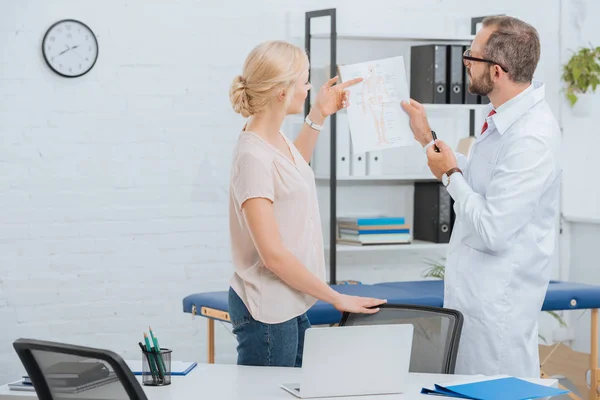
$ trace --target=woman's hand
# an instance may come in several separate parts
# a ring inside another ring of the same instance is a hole
[[[347,311],[352,313],[356,313],[373,314],[379,311],[379,308],[374,308],[387,302],[387,300],[346,295],[344,294],[340,294],[333,303],[333,305],[337,310],[342,312]]]
[[[346,82],[334,86],[334,83],[338,80],[338,76],[336,76],[323,85],[316,96],[315,103],[315,107],[324,118],[344,108],[348,107],[349,103],[349,92],[345,90],[346,88],[362,81],[364,78],[356,78]]]

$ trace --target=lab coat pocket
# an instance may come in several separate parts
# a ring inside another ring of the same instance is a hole
[[[461,256],[461,261],[464,265],[464,274],[463,279],[468,282],[465,301],[472,306],[473,310],[477,317],[483,320],[496,318],[497,313],[505,313],[509,311],[508,292],[509,279],[513,269],[513,264],[510,258],[493,254],[479,250],[469,246],[464,246],[463,254]]]

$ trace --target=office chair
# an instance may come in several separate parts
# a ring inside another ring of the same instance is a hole
[[[37,394],[39,400],[53,400],[73,398],[73,393],[84,393],[89,390],[95,399],[128,400],[147,400],[145,393],[131,370],[120,356],[107,350],[54,342],[21,338],[12,343],[26,371]]]
[[[455,369],[457,355],[463,323],[463,315],[459,311],[445,308],[387,303],[379,306],[380,311],[374,314],[357,314],[344,312],[339,326],[348,326],[384,324],[413,324],[414,330],[410,365],[409,372],[453,374]]]

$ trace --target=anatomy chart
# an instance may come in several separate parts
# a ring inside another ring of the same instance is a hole
[[[348,81],[357,77],[362,77],[363,81],[347,88],[350,93],[350,103],[347,110],[353,150],[353,154],[365,152],[381,150],[394,147],[414,145],[414,137],[410,127],[408,114],[401,107],[401,101],[409,101],[409,93],[403,56],[349,65],[341,65],[339,68],[342,81]]]

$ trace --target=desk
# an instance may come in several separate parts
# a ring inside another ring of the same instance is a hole
[[[300,382],[301,372],[300,368],[259,367],[239,366],[231,364],[198,364],[198,366],[185,377],[177,376],[172,377],[172,384],[164,387],[143,387],[149,400],[203,400],[297,400],[297,398],[279,387],[281,383],[291,383]],[[433,400],[443,397],[421,395],[420,391],[423,386],[430,387],[435,383],[445,383],[467,378],[477,379],[458,375],[416,374],[411,373],[408,380],[409,384],[407,392],[401,395],[359,396],[348,397],[354,400],[370,399],[375,400]],[[10,391],[7,386],[3,384],[0,388],[0,400],[37,400],[35,393]],[[106,396],[101,399],[94,397],[94,388],[86,392],[79,394],[77,398],[89,400],[106,400]],[[557,381],[553,379],[532,379],[533,382],[556,387]],[[110,400],[122,400],[116,396]]]
[[[598,310],[600,306],[600,286],[558,281],[552,281],[549,285],[541,311],[587,309],[591,309],[591,351],[590,364],[592,388],[589,400],[600,400],[599,390],[593,390],[600,387],[600,368],[598,368]],[[390,303],[423,305],[443,307],[444,291],[443,280],[425,280],[423,281],[397,282],[385,282],[374,284],[340,285],[332,285],[333,289],[342,293],[361,296],[385,298]],[[230,322],[228,311],[228,291],[223,291],[190,294],[183,299],[183,312],[208,318],[208,363],[214,363],[214,320]],[[337,324],[341,317],[341,313],[328,303],[318,301],[307,313],[309,319],[313,325],[330,325]]]

